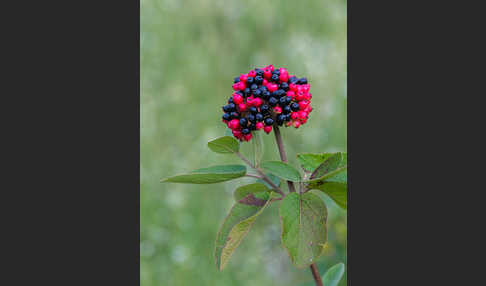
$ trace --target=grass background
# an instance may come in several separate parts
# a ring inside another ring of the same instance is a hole
[[[296,285],[313,280],[308,268],[301,270],[294,268],[280,242],[280,224],[278,214],[278,204],[271,205],[258,219],[250,232],[236,251],[224,271],[218,271],[213,258],[214,242],[219,227],[233,203],[232,192],[238,186],[251,181],[246,179],[211,185],[160,184],[160,178],[202,167],[225,163],[240,163],[236,157],[212,153],[207,147],[207,141],[224,134],[225,127],[221,121],[221,107],[232,93],[231,85],[234,77],[255,67],[260,67],[271,63],[278,67],[285,67],[293,74],[307,77],[311,84],[313,110],[307,123],[299,129],[281,128],[290,162],[297,166],[295,155],[300,152],[319,152],[346,151],[347,142],[346,117],[346,0],[311,1],[157,0],[141,0],[141,170],[141,286],[180,285]],[[321,273],[338,262],[346,262],[346,212],[340,209],[323,194],[318,194],[326,201],[329,211],[329,241],[324,254],[317,262]],[[273,134],[263,136],[265,147],[264,159],[279,160]],[[249,144],[243,144],[243,152],[250,152]],[[344,278],[339,285],[347,285]]]

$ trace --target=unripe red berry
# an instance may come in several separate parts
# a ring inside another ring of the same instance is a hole
[[[264,128],[264,132],[268,134],[269,133],[272,131],[272,127],[270,124],[269,126],[265,126]]]
[[[304,124],[307,122],[307,118],[303,118],[305,119],[301,119],[301,123]]]
[[[298,121],[294,121],[293,124],[293,126],[296,128],[300,128],[298,127],[302,124]]]
[[[270,69],[266,69],[264,72],[264,78],[268,80],[271,78],[272,74],[271,70]]]
[[[244,82],[240,81],[238,84],[238,89],[242,91],[243,90],[247,87],[246,86]]]
[[[264,68],[266,69],[270,69],[268,70],[272,71],[274,70],[274,66],[271,64],[266,67]]]
[[[262,84],[263,86],[267,86],[268,84],[268,80],[266,79],[264,79]]]
[[[241,74],[240,77],[240,81],[245,82],[246,82],[246,81],[248,77],[248,75],[246,74]]]
[[[302,100],[298,103],[301,110],[303,110],[308,106],[310,102],[306,100]]]
[[[277,112],[279,115],[282,111],[281,107],[279,106],[275,106],[273,109],[276,114]]]
[[[252,70],[248,72],[248,76],[251,77],[255,77],[256,75],[256,71],[254,70]]]
[[[295,97],[296,100],[299,101],[304,99],[304,95],[303,91],[297,91]]]
[[[303,110],[304,111],[308,113],[312,112],[312,108],[310,105]]]
[[[239,128],[239,120],[235,119],[233,119],[228,122],[228,127],[233,130],[234,130]]]
[[[242,112],[246,110],[247,109],[247,105],[243,103],[242,103],[238,105],[240,112]]]
[[[279,77],[279,80],[282,82],[287,82],[289,78],[287,73],[281,73]]]
[[[298,119],[299,115],[298,112],[292,112],[291,115],[291,119],[294,120]]]
[[[234,136],[235,137],[239,139],[239,137],[240,139],[242,135],[241,131],[237,130],[233,130],[232,132]]]
[[[267,86],[267,88],[269,91],[270,92],[276,91],[278,89],[278,85],[274,83],[268,83]]]
[[[232,86],[232,87],[235,91],[239,90],[239,81],[238,83],[234,83]]]
[[[291,99],[294,100],[295,98],[295,92],[290,90],[288,91],[287,92],[287,96],[291,96]]]
[[[253,106],[253,100],[254,100],[253,96],[249,96],[248,98],[247,96],[246,103],[247,103],[247,107],[249,107]]]
[[[259,130],[263,128],[264,128],[264,124],[261,122],[257,122],[256,125],[256,129]]]
[[[313,96],[309,93],[305,93],[303,97],[305,100],[310,100],[312,97]]]
[[[295,92],[297,91],[298,87],[298,85],[292,83],[290,84],[289,85],[289,90],[291,90]]]
[[[245,141],[249,141],[252,137],[252,133],[247,134],[243,135],[243,137]]]
[[[239,94],[233,94],[233,103],[238,105],[242,103],[243,101],[243,97]]]
[[[303,111],[299,111],[298,114],[299,112],[299,118],[303,119],[307,118],[307,114],[308,116],[307,112]]]
[[[262,102],[261,98],[255,98],[252,103],[253,106],[258,107],[262,104]]]

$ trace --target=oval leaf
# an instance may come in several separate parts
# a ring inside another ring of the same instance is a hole
[[[347,183],[336,182],[320,181],[309,185],[309,188],[319,190],[323,192],[329,196],[337,205],[344,209],[347,209]]]
[[[207,168],[204,168],[193,171],[191,173],[178,175],[164,179],[160,182],[184,183],[201,184],[209,184],[221,182],[231,180],[236,178],[243,177],[246,173],[246,167],[242,165],[220,165]]]
[[[251,193],[267,192],[271,190],[265,186],[267,185],[265,185],[261,183],[254,183],[252,184],[245,185],[237,188],[234,193],[234,197],[236,201],[238,201],[242,199]]]
[[[326,225],[327,217],[327,209],[322,199],[316,195],[309,192],[302,194],[292,192],[285,196],[280,205],[279,214],[281,219],[282,231],[282,244],[287,251],[293,264],[299,268],[307,267],[316,261],[316,259],[322,254],[323,247],[327,240],[327,229]]]
[[[228,136],[224,136],[215,139],[208,142],[208,147],[214,152],[223,154],[234,153],[239,151],[239,143],[234,137]]]
[[[338,263],[327,270],[327,271],[322,277],[322,279],[323,285],[328,286],[337,286],[339,282],[343,276],[345,267],[343,263]]]
[[[265,192],[264,193],[250,194],[236,203],[232,208],[223,223],[218,233],[216,240],[215,257],[217,266],[219,270],[223,269],[229,260],[231,256],[251,228],[252,225],[256,219],[270,202],[273,193],[270,194]]]
[[[339,168],[340,164],[342,160],[342,156],[339,152],[330,156],[312,172],[312,174],[310,177],[311,180],[318,179],[322,178],[324,176],[330,172],[331,172]]]
[[[293,167],[283,162],[279,161],[268,161],[261,164],[261,168],[281,178],[286,180],[295,182],[299,182],[301,179],[299,172]]]

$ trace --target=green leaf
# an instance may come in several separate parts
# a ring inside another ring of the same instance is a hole
[[[263,157],[264,152],[264,148],[263,141],[261,136],[261,132],[253,132],[253,139],[252,137],[253,146],[254,164],[255,166],[259,166],[261,161]]]
[[[186,174],[177,175],[162,180],[161,182],[183,183],[200,184],[208,184],[221,182],[231,180],[236,178],[243,177],[246,173],[246,167],[242,165],[221,165],[217,166],[212,167],[199,169]]]
[[[327,240],[327,229],[326,225],[327,217],[327,209],[322,199],[316,195],[309,192],[302,194],[293,192],[286,195],[280,205],[279,214],[280,214],[282,229],[282,244],[287,251],[293,264],[299,268],[307,267],[316,261],[316,259],[322,254],[323,247]]]
[[[299,173],[296,169],[289,165],[283,162],[279,161],[266,161],[261,164],[261,168],[281,178],[289,181],[298,182],[301,180],[300,174]]]
[[[262,192],[264,193],[249,194],[244,198],[237,202],[232,208],[223,223],[218,233],[216,240],[215,257],[217,266],[219,270],[223,270],[229,259],[240,243],[247,234],[256,219],[270,202],[273,193]]]
[[[270,173],[265,173],[265,174],[276,186],[280,187],[281,183],[281,182],[280,178]],[[271,189],[273,189],[271,185],[270,185],[266,182],[261,179],[259,179],[255,182],[263,183],[266,186]]]
[[[297,158],[302,167],[305,171],[312,172],[321,164],[328,158],[334,154],[335,153],[304,153],[300,154],[297,154]]]
[[[228,136],[224,136],[215,139],[208,142],[208,146],[213,152],[225,154],[238,152],[239,150],[239,142],[234,137]]]
[[[338,152],[330,156],[312,172],[312,174],[310,177],[311,181],[313,179],[319,179],[329,172],[336,170],[339,166],[342,160],[342,154]]]
[[[322,279],[323,285],[328,286],[337,286],[339,282],[343,276],[345,268],[344,264],[342,263],[338,263],[327,270],[327,271],[322,277]]]
[[[252,184],[245,185],[237,188],[234,193],[234,197],[236,201],[238,201],[242,199],[251,193],[256,194],[254,193],[267,192],[271,190],[265,185],[261,183],[254,183]]]
[[[309,184],[309,189],[316,189],[321,191],[328,195],[337,205],[344,209],[347,209],[347,183],[336,182],[320,181],[318,182]]]

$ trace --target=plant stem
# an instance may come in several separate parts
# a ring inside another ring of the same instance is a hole
[[[322,282],[321,278],[316,265],[314,262],[313,264],[311,264],[310,268],[315,281],[316,286],[324,286]]]
[[[283,142],[280,131],[277,125],[274,125],[274,130],[276,141],[281,159],[283,162],[288,163],[288,161],[285,150]],[[323,284],[319,273],[317,267],[315,263],[312,263],[310,267],[316,286],[324,286]],[[291,181],[287,181],[288,186],[290,192],[295,192],[295,187],[293,182]]]
[[[239,152],[234,153],[239,157],[248,165],[252,168],[256,170],[261,177],[261,179],[268,183],[269,185],[283,197],[285,197],[285,195],[283,191],[268,178],[265,174],[260,168],[255,166],[246,158]],[[248,174],[245,176],[249,176],[251,177],[253,176]]]
[[[262,177],[255,175],[251,174],[247,174],[244,176],[251,177],[260,179],[264,179]]]
[[[281,159],[283,162],[288,163],[287,157],[286,155],[284,146],[280,131],[277,125],[274,125],[274,130],[276,141]],[[295,187],[292,181],[287,181],[288,187],[290,192],[295,192]]]

